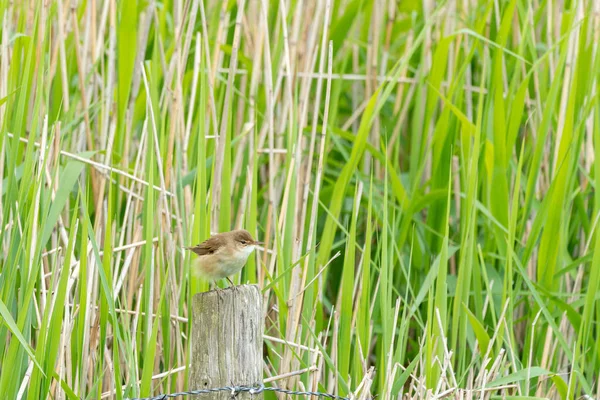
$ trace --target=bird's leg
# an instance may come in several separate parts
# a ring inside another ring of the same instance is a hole
[[[217,281],[210,281],[211,288],[210,289],[212,292],[213,290],[218,292],[222,290],[218,285]]]
[[[231,279],[228,277],[226,277],[227,281],[229,282],[232,287],[235,286]]]

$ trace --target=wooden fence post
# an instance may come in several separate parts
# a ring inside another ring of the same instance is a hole
[[[263,368],[263,340],[264,320],[262,314],[262,298],[258,285],[243,285],[224,289],[201,293],[194,296],[192,304],[192,329],[191,334],[192,346],[190,390],[217,388],[228,386],[254,386],[262,384]],[[199,399],[224,400],[232,398],[229,392],[218,392],[197,397]],[[251,399],[258,400],[262,399],[262,394],[252,395],[244,391],[235,397],[239,400]]]

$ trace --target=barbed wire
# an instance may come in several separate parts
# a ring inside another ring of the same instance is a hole
[[[291,390],[274,387],[265,387],[263,384],[255,386],[228,386],[217,388],[202,389],[179,392],[168,394],[164,394],[151,397],[139,398],[125,398],[125,400],[165,400],[182,396],[187,396],[205,394],[220,392],[230,392],[232,398],[236,397],[239,393],[247,392],[252,395],[256,395],[266,391],[282,393],[290,395],[311,396],[323,397],[335,400],[352,400],[349,398],[327,393],[308,391],[301,391]]]

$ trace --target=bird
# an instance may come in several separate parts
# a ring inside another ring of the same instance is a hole
[[[232,286],[234,285],[229,277],[239,272],[245,265],[249,256],[258,245],[262,245],[262,242],[256,241],[248,231],[243,229],[238,229],[232,231],[219,233],[212,236],[200,244],[184,248],[191,251],[199,256],[193,267],[193,272],[197,275],[214,282],[221,279],[226,278]]]

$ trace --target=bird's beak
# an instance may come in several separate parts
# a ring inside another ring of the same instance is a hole
[[[255,241],[254,244],[257,245],[264,245],[264,242],[259,241]]]

